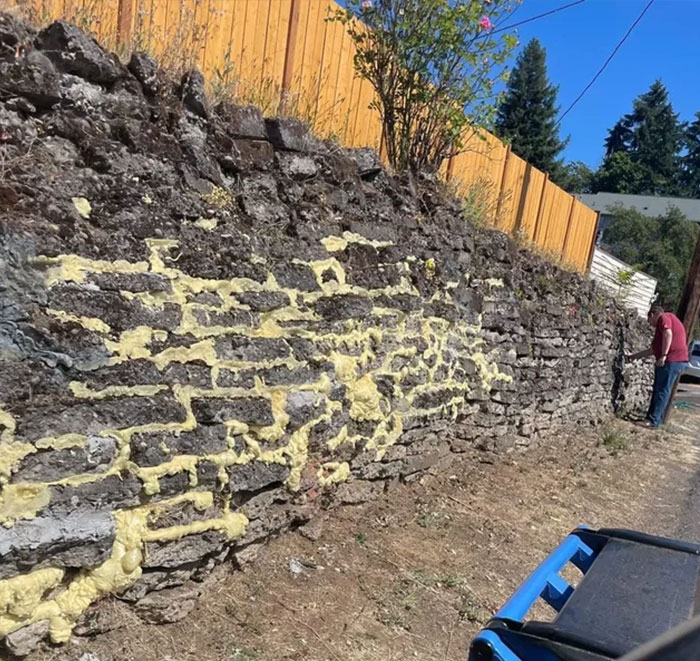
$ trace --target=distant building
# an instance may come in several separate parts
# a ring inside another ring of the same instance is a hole
[[[675,207],[691,221],[700,223],[700,200],[684,198],[652,196],[648,195],[635,195],[602,192],[593,194],[582,194],[578,197],[584,204],[600,213],[600,220],[595,244],[600,244],[603,233],[611,218],[611,212],[617,206],[635,210],[646,216],[655,218],[666,213],[670,207]]]

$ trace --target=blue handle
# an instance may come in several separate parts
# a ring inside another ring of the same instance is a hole
[[[498,612],[494,617],[521,621],[540,596],[558,612],[573,592],[574,588],[558,573],[570,561],[584,573],[589,569],[594,559],[595,552],[575,534],[571,534],[536,568]]]

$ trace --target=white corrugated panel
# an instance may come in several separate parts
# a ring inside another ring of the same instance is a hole
[[[590,272],[590,277],[607,290],[622,303],[628,307],[636,308],[641,316],[646,317],[650,307],[655,298],[657,283],[655,279],[641,272],[635,272],[631,266],[596,247],[594,251]]]

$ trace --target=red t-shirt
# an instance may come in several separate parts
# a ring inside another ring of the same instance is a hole
[[[667,363],[676,362],[688,362],[688,350],[686,334],[683,324],[674,314],[666,312],[662,314],[657,322],[655,333],[652,345],[653,353],[657,360],[662,356],[662,343],[664,330],[671,329],[672,333],[672,339],[667,358]]]

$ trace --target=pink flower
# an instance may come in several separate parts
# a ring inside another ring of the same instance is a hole
[[[362,5],[362,9],[364,10],[368,10],[372,8],[372,0],[363,0]]]
[[[486,16],[483,16],[480,21],[479,24],[484,30],[488,30],[492,28],[492,24],[490,19]]]

